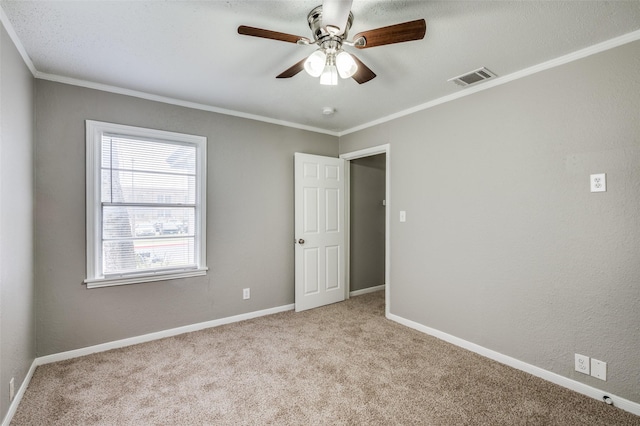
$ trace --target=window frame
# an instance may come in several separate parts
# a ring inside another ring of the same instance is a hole
[[[86,120],[86,271],[86,278],[84,282],[88,288],[94,288],[165,280],[206,275],[208,269],[206,265],[206,223],[207,137],[90,120]],[[194,146],[196,150],[196,164],[195,223],[194,236],[196,268],[176,268],[169,270],[144,271],[110,276],[104,276],[102,269],[102,178],[101,174],[102,164],[102,138],[104,133],[128,138]]]

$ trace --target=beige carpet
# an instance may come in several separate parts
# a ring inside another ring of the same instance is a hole
[[[38,367],[11,425],[290,425],[391,425],[396,424],[449,425],[640,425],[640,417],[578,394],[387,320],[384,316],[384,291],[353,298],[345,302],[301,313],[288,312]]]

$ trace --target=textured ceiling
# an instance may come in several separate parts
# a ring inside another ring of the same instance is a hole
[[[40,77],[58,80],[71,79],[117,87],[320,129],[328,132],[339,133],[463,90],[446,79],[485,66],[500,77],[640,29],[640,1],[390,1],[354,0],[352,9],[355,19],[350,34],[420,18],[427,20],[427,34],[423,40],[359,50],[357,56],[378,75],[375,79],[361,86],[352,80],[341,80],[336,87],[320,86],[319,81],[303,72],[290,79],[275,79],[276,75],[311,53],[314,47],[238,35],[237,28],[241,24],[310,37],[306,16],[322,0],[274,1],[96,1],[1,1],[0,5]],[[322,116],[324,106],[335,107],[334,116]]]

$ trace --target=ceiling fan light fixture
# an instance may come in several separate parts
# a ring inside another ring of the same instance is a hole
[[[338,85],[338,70],[334,64],[327,64],[324,69],[320,77],[320,85]]]
[[[345,79],[350,78],[356,73],[358,68],[357,64],[353,58],[350,54],[344,51],[340,51],[337,55],[335,60],[336,64],[337,70],[341,78]]]
[[[336,67],[335,57],[335,53],[329,52],[327,54],[326,64],[320,76],[320,85],[338,85],[338,71]]]
[[[322,75],[327,63],[327,55],[320,49],[312,53],[307,59],[304,64],[304,69],[310,76],[315,77],[319,77]]]
[[[307,57],[300,60],[275,77],[279,78],[290,78],[304,70],[314,78],[319,77],[323,85],[337,85],[338,75],[343,79],[352,78],[359,84],[367,83],[377,75],[356,57],[343,52],[342,46],[348,46],[360,49],[424,39],[426,32],[426,22],[424,18],[361,32],[353,36],[353,41],[348,41],[348,32],[352,26],[354,17],[351,11],[352,0],[323,0],[321,4],[312,9],[307,16],[307,22],[313,38],[305,37],[259,28],[242,25],[238,27],[238,34],[304,45],[318,45],[319,49]]]

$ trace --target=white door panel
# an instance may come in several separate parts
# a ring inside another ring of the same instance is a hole
[[[336,158],[296,153],[295,158],[295,300],[296,312],[345,300],[345,216],[344,199],[345,193],[344,160]]]

